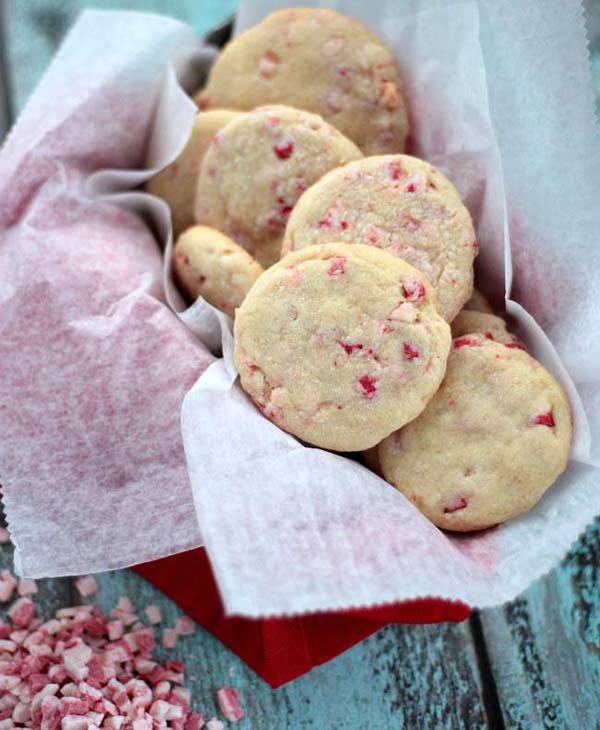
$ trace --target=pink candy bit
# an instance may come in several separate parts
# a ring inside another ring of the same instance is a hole
[[[95,594],[98,590],[98,586],[97,582],[93,576],[87,576],[78,578],[75,582],[75,585],[80,595],[85,598]]]
[[[457,495],[451,499],[449,503],[443,508],[443,513],[446,514],[452,513],[463,509],[468,506],[468,501],[464,496]]]
[[[453,348],[458,349],[465,346],[477,346],[480,344],[478,340],[468,336],[458,338],[453,341]]]
[[[12,595],[17,584],[16,580],[9,571],[3,570],[1,574],[0,581],[0,602],[5,602],[9,601]]]
[[[332,223],[333,215],[331,211],[328,211],[328,212],[325,217],[318,222],[318,227],[323,228],[328,228],[328,229],[332,227]]]
[[[163,647],[171,649],[175,647],[177,639],[177,631],[173,628],[163,628],[162,643]]]
[[[224,730],[224,725],[221,721],[214,718],[210,718],[207,722],[205,726],[205,730]]]
[[[333,257],[330,261],[330,265],[327,273],[330,276],[336,276],[340,275],[345,274],[346,257]]]
[[[191,635],[195,633],[195,623],[190,617],[186,616],[182,616],[177,619],[175,625],[175,632],[180,636]]]
[[[409,343],[405,342],[403,345],[403,351],[405,359],[410,360],[414,359],[420,356],[419,350],[413,349]]]
[[[376,387],[377,378],[372,376],[364,375],[359,378],[359,383],[362,389],[362,393],[367,399],[371,399],[375,396],[377,388]]]
[[[258,70],[259,75],[263,78],[272,78],[277,72],[280,61],[280,57],[272,51],[268,50],[262,56],[259,61]]]
[[[355,350],[358,351],[363,349],[363,344],[348,344],[338,340],[337,343],[345,350],[348,355],[352,355]]]
[[[239,697],[237,691],[233,688],[224,687],[216,691],[217,700],[220,710],[228,721],[235,722],[244,717],[244,712],[239,703]]]
[[[29,598],[21,598],[16,601],[8,612],[8,614],[15,628],[24,628],[31,622],[35,615],[35,605]]]
[[[546,426],[552,428],[556,425],[551,411],[545,413],[539,414],[534,417],[533,422],[535,425],[539,425]]]
[[[157,624],[161,623],[162,619],[162,615],[159,606],[155,605],[151,605],[145,608],[145,613],[148,619],[151,624]]]
[[[374,244],[378,242],[379,238],[379,234],[378,230],[374,229],[371,229],[368,234],[368,239],[369,243]]]
[[[402,283],[402,293],[406,300],[412,302],[420,300],[424,297],[426,292],[424,284],[419,280],[416,279]]]
[[[475,239],[472,243],[472,248],[474,253],[474,257],[478,255],[478,243]]]
[[[184,730],[200,730],[200,729],[204,723],[204,719],[202,713],[190,713],[185,723]]]
[[[21,579],[19,582],[17,591],[20,596],[24,596],[36,594],[38,592],[38,588],[35,580],[31,579]]]
[[[525,351],[526,351],[526,346],[522,342],[515,338],[511,341],[506,343],[504,343],[505,347],[513,349],[519,349]]]
[[[391,328],[387,325],[382,323],[379,328],[380,334],[386,334],[390,332],[391,330]]]
[[[412,183],[408,183],[403,190],[407,193],[414,193],[418,190],[416,184],[411,182]]]
[[[403,173],[400,164],[396,162],[390,162],[385,165],[392,180],[397,180],[401,178]]]
[[[8,531],[6,528],[0,527],[0,544],[4,544],[10,542],[10,536]]]
[[[292,154],[293,150],[293,144],[290,142],[286,143],[280,143],[272,147],[276,156],[281,160],[289,158]]]

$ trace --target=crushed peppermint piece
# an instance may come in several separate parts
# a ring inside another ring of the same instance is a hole
[[[16,601],[8,612],[8,615],[12,621],[14,627],[17,629],[25,628],[33,619],[35,615],[35,604],[28,598],[23,597]]]
[[[336,276],[341,275],[345,273],[345,269],[346,257],[334,257],[330,259],[330,265],[327,273],[330,276]]]
[[[175,628],[163,628],[162,643],[163,647],[171,649],[175,647],[177,639],[177,634]]]
[[[6,602],[10,600],[17,585],[17,581],[8,570],[3,570],[0,576],[0,602]]]
[[[195,630],[195,623],[190,617],[186,616],[182,616],[177,619],[175,625],[175,631],[179,636],[190,635],[194,634]]]
[[[153,605],[149,605],[151,606],[146,607],[145,612],[149,622],[152,624],[158,624],[162,622],[162,615],[159,606]]]
[[[98,590],[98,586],[97,582],[94,577],[90,576],[84,576],[86,577],[81,577],[74,582],[79,593],[83,597],[88,597],[95,594]]]
[[[446,514],[452,513],[463,509],[468,506],[468,501],[464,496],[457,495],[456,497],[452,498],[448,504],[443,508],[443,513]]]
[[[213,717],[208,720],[205,726],[205,730],[224,730],[224,723],[219,720]]]
[[[31,579],[20,579],[18,585],[17,591],[20,596],[26,596],[36,594],[38,591],[37,585],[35,580]]]
[[[376,387],[377,378],[372,376],[364,375],[359,378],[359,383],[362,389],[362,393],[366,399],[370,399],[374,397],[376,393],[377,388]]]
[[[237,692],[234,688],[224,687],[216,691],[218,705],[225,718],[231,722],[236,722],[244,717],[244,712],[239,703],[239,697]]]
[[[546,413],[538,414],[533,421],[537,425],[541,425],[549,427],[555,427],[555,422],[551,411]]]
[[[293,144],[290,142],[286,143],[280,143],[274,146],[273,150],[276,156],[280,159],[285,159],[289,158],[292,154],[293,150]]]

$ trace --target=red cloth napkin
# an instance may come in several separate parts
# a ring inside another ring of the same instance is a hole
[[[218,590],[205,549],[201,548],[136,566],[134,570],[166,594],[203,627],[221,641],[244,661],[273,688],[295,679],[319,664],[323,664],[389,623],[410,623],[419,624],[462,621],[469,616],[470,608],[462,603],[430,598],[392,604],[375,608],[359,609],[282,618],[254,619],[225,616]]]

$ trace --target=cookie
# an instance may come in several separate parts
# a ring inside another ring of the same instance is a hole
[[[200,108],[222,107],[249,110],[263,104],[280,103],[317,113],[355,142],[365,155],[403,152],[409,126],[401,72],[390,50],[360,22],[331,10],[323,9],[298,8],[279,10],[269,15],[259,24],[237,37],[227,45],[211,69],[206,87],[195,98]]]
[[[290,217],[284,236],[282,254],[311,245],[339,241],[368,244],[383,249],[405,260],[423,272],[436,288],[442,316],[449,322],[453,319],[471,295],[473,280],[473,262],[477,249],[472,221],[455,188],[445,176],[425,161],[405,155],[367,157],[330,172],[304,194]]]
[[[230,316],[234,316],[236,308],[240,306],[253,284],[263,272],[262,267],[239,245],[217,230],[205,226],[197,225],[187,229],[178,239],[174,248],[173,265],[176,279],[189,299],[194,300],[199,296]]]
[[[465,309],[493,314],[493,309],[488,301],[480,291],[474,287],[471,296],[464,306]]]
[[[311,247],[290,255],[262,274],[239,309],[235,323],[235,360],[242,386],[265,415],[283,429],[316,446],[341,451],[356,451],[371,448],[394,430],[418,416],[441,383],[450,344],[450,328],[438,314],[433,287],[422,274],[407,263],[380,250],[362,245],[331,244]]]
[[[424,412],[415,420],[383,441],[378,451],[385,478],[417,506],[432,522],[444,529],[463,531],[483,529],[517,516],[531,509],[566,467],[572,436],[572,419],[568,399],[560,384],[535,360],[524,351],[507,347],[479,335],[454,339],[444,381]]]
[[[266,268],[279,259],[283,233],[289,216],[301,193],[330,169],[363,156],[355,145],[317,115],[285,106],[272,106],[254,110],[231,122],[216,135],[204,157],[198,183],[195,215],[197,222],[215,227],[238,241]]]
[[[194,204],[198,177],[202,160],[213,136],[230,121],[240,116],[240,112],[225,110],[216,110],[197,114],[188,143],[177,159],[149,180],[146,185],[146,191],[161,198],[171,207],[173,231],[175,237],[188,227],[194,223]]]
[[[488,339],[502,343],[509,347],[514,347],[520,349],[526,349],[523,343],[516,337],[507,331],[506,322],[501,318],[492,314],[478,311],[471,311],[467,309],[463,309],[454,319],[451,324],[451,330],[453,338],[455,338],[473,333],[479,333],[484,335]]]

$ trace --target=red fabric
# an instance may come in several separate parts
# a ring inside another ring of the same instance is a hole
[[[219,639],[274,688],[294,679],[305,673],[315,666],[328,661],[389,623],[436,623],[446,621],[463,621],[471,612],[467,605],[436,599],[426,599],[393,604],[375,608],[316,614],[288,618],[256,619],[226,617],[205,550],[198,549],[137,566],[133,569],[166,594],[202,626]]]

